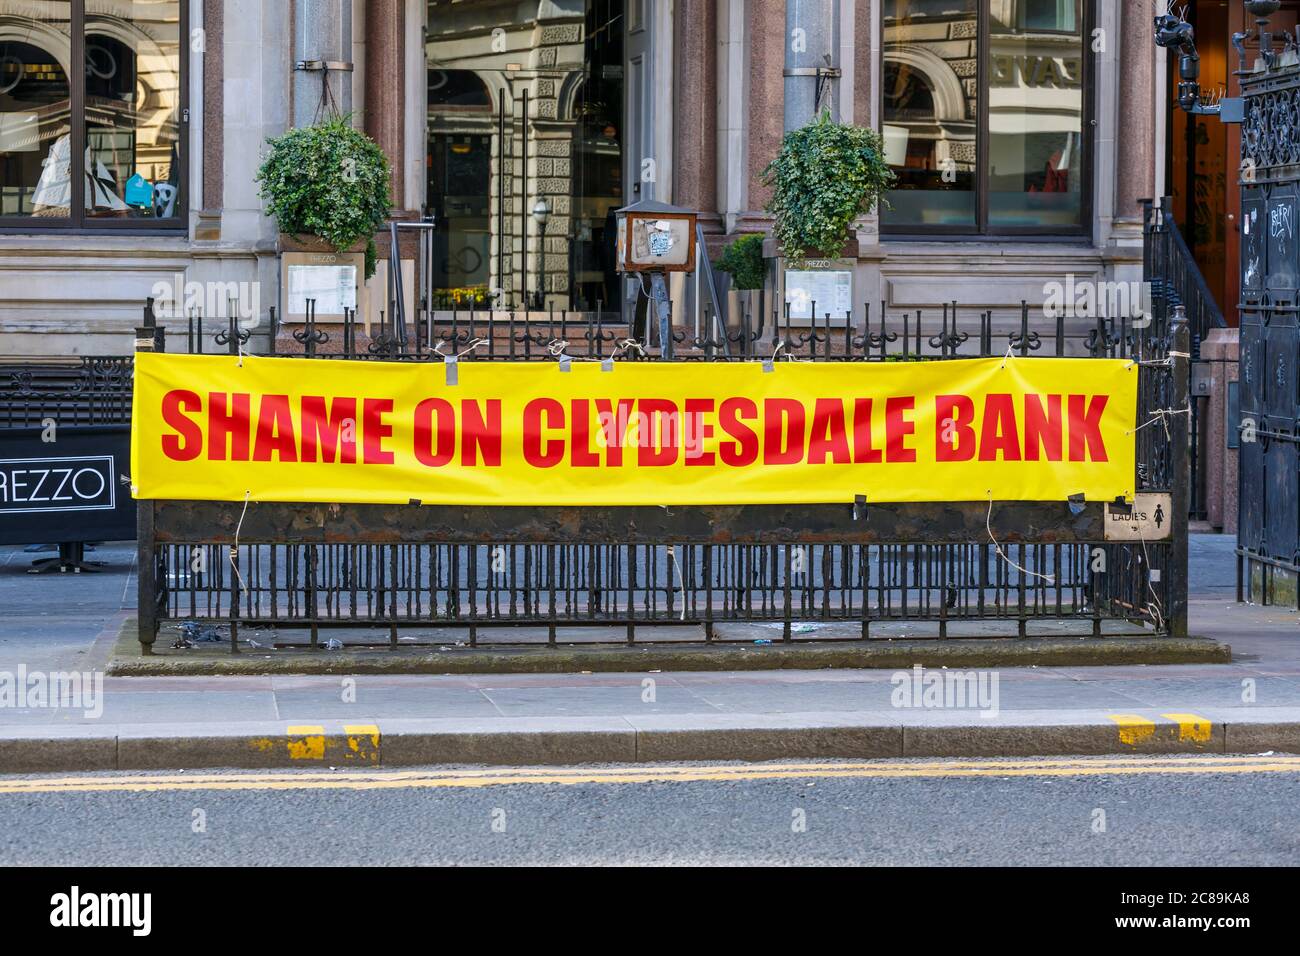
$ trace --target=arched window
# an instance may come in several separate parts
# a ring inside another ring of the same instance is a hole
[[[428,103],[431,111],[473,111],[490,112],[494,106],[487,86],[474,70],[430,69],[428,73]]]

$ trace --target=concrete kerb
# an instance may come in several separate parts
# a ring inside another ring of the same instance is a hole
[[[910,723],[877,720],[877,714],[695,715],[589,718],[413,719],[342,725],[245,724],[214,730],[187,725],[9,729],[0,735],[0,773],[25,773],[130,770],[393,768],[445,764],[512,766],[683,761],[1002,757],[1300,752],[1300,711],[1289,719],[1225,720],[1189,715],[1153,716],[1127,725],[1092,715],[1044,715],[958,722],[949,717]]]

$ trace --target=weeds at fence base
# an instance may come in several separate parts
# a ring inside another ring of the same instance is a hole
[[[1232,659],[1229,645],[1205,639],[1143,636],[1138,629],[1113,623],[1106,637],[1063,631],[1058,621],[1032,625],[1029,638],[1018,640],[974,634],[942,640],[929,636],[917,621],[906,625],[914,633],[860,640],[844,625],[830,625],[786,643],[772,629],[746,625],[718,625],[716,640],[705,644],[702,626],[645,627],[646,635],[633,646],[593,642],[620,628],[590,628],[585,641],[574,642],[580,628],[560,627],[555,646],[546,644],[547,627],[539,627],[540,641],[534,645],[490,643],[491,634],[480,628],[479,647],[457,646],[455,632],[464,642],[465,629],[440,629],[441,645],[403,640],[395,651],[375,639],[379,632],[343,633],[343,651],[311,650],[302,629],[240,629],[260,646],[242,645],[240,654],[230,655],[227,644],[211,644],[173,651],[165,628],[151,656],[141,656],[134,619],[125,623],[107,672],[113,676],[162,676],[244,674],[403,674],[546,673],[816,669],[905,669],[917,664],[929,667],[999,667],[1228,663]]]

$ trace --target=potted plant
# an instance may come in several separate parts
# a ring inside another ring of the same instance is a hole
[[[896,179],[884,158],[884,144],[879,134],[868,128],[835,123],[827,110],[813,123],[785,134],[779,154],[764,170],[764,182],[775,190],[767,209],[775,216],[774,235],[786,260],[798,263],[810,257],[833,258],[842,256],[854,220],[876,208]]]
[[[281,229],[281,250],[320,251],[323,245],[336,252],[365,251],[365,279],[373,277],[377,256],[373,235],[382,227],[391,211],[391,174],[387,158],[377,143],[352,126],[349,116],[335,116],[313,126],[293,128],[280,137],[268,140],[269,150],[257,174],[261,195]]]
[[[754,233],[740,236],[724,248],[719,259],[713,263],[715,269],[730,276],[730,286],[727,292],[727,325],[738,328],[745,313],[753,315],[758,307],[756,294],[765,287],[766,265],[763,255],[764,234]]]

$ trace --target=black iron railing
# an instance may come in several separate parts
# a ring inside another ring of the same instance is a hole
[[[1172,200],[1166,196],[1158,201],[1144,200],[1144,280],[1151,285],[1152,308],[1165,313],[1181,305],[1188,317],[1191,361],[1200,362],[1201,344],[1212,329],[1227,327],[1224,315],[1210,291],[1172,213]],[[1208,467],[1206,418],[1210,398],[1209,394],[1192,394],[1190,419],[1184,423],[1189,430],[1189,446],[1188,463],[1191,475],[1189,490],[1189,515],[1195,519],[1205,519],[1208,514]]]
[[[1039,627],[1085,633],[1186,633],[1186,525],[1176,520],[1172,540],[1138,545],[1106,541],[1103,502],[984,502],[907,505],[848,503],[842,506],[634,508],[602,503],[596,493],[589,508],[393,506],[141,501],[140,638],[148,651],[161,625],[196,619],[230,624],[232,649],[242,628],[270,629],[256,640],[318,647],[322,628],[338,628],[353,643],[543,643],[680,639],[655,625],[690,624],[706,641],[894,638],[919,633],[935,637],[1030,636]],[[405,344],[389,330],[355,323],[298,329],[306,361],[512,361],[613,360],[903,362],[986,356],[1076,355],[1133,359],[1139,366],[1138,490],[1172,492],[1174,514],[1186,514],[1186,445],[1188,330],[1172,312],[1134,326],[1126,319],[1088,321],[1077,327],[1023,308],[1009,323],[949,304],[931,313],[870,311],[799,325],[786,315],[744,316],[735,328],[702,323],[703,335],[677,327],[664,345],[648,344],[596,314],[429,311]],[[225,329],[222,348],[239,349],[238,335]]]

